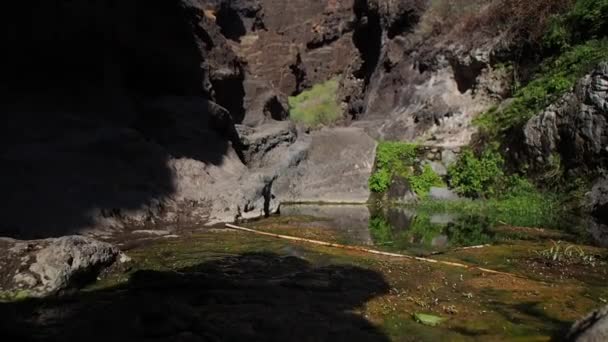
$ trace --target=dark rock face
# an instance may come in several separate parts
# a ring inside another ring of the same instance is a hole
[[[608,340],[608,307],[604,307],[591,313],[586,317],[575,323],[564,340],[570,342],[599,342]]]
[[[525,151],[531,164],[540,167],[549,163],[552,157],[558,154],[567,169],[582,169],[582,171],[593,171],[607,166],[608,157],[608,63],[602,63],[591,73],[579,81],[573,91],[565,95],[558,101],[530,120],[524,128],[525,144]]]
[[[128,257],[123,254],[115,247],[110,244],[79,236],[67,236],[62,238],[31,241],[0,241],[0,251],[2,255],[2,278],[0,282],[3,291],[9,293],[21,291],[33,296],[43,296],[57,293],[65,289],[83,286],[89,281],[95,280],[98,274],[105,268],[117,261],[124,262],[128,261]]]
[[[208,11],[215,2],[176,0],[151,3],[139,0],[114,1],[98,0],[87,2],[37,1],[14,6],[0,14],[6,61],[0,67],[4,77],[0,86],[1,119],[0,130],[0,184],[5,195],[0,202],[3,219],[0,234],[23,238],[39,238],[86,232],[102,235],[130,226],[200,223],[268,213],[275,205],[270,205],[271,185],[277,173],[271,166],[261,172],[249,170],[240,138],[234,124],[247,120],[254,125],[286,118],[285,99],[263,83],[259,92],[247,85],[248,72],[226,37],[233,39],[231,28],[219,26],[234,14],[221,12],[219,18]],[[255,1],[230,2],[237,14],[252,18],[249,29],[254,29],[261,16]]]

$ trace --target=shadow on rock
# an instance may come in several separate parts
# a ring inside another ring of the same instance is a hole
[[[0,330],[10,341],[45,341],[50,340],[73,341],[253,341],[385,341],[389,340],[376,327],[354,312],[368,301],[389,291],[389,286],[380,273],[355,267],[334,265],[316,268],[306,261],[295,257],[283,257],[273,254],[245,254],[208,262],[175,272],[140,271],[133,274],[127,284],[114,288],[92,292],[82,292],[69,297],[0,304]]]
[[[2,189],[0,235],[26,239],[52,237],[81,232],[85,228],[104,225],[113,227],[131,219],[143,221],[156,216],[164,209],[162,201],[172,196],[179,187],[175,182],[176,167],[169,164],[175,158],[189,158],[211,166],[221,164],[236,134],[228,112],[213,103],[209,84],[239,77],[241,70],[225,68],[220,64],[232,65],[236,58],[226,46],[215,24],[204,18],[201,11],[180,0],[164,1],[152,4],[142,0],[78,2],[44,1],[37,0],[26,5],[18,4],[1,14],[0,35],[6,43],[6,62],[0,67],[3,77],[0,87],[0,185]],[[210,64],[224,71],[218,76],[211,75]]]

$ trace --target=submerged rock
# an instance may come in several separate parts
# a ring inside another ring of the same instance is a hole
[[[2,256],[2,276],[0,277],[1,291],[8,294],[19,292],[38,297],[57,293],[70,288],[77,288],[85,285],[90,281],[95,280],[99,273],[116,262],[126,262],[130,259],[113,245],[82,236],[68,236],[54,239],[26,241],[8,240],[0,242],[0,252]]]
[[[591,313],[587,316],[573,325],[566,338],[565,341],[572,342],[601,342],[608,341],[608,305]]]

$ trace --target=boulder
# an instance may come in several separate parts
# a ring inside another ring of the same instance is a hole
[[[126,262],[130,259],[113,245],[82,236],[67,236],[54,239],[25,241],[7,240],[0,242],[0,252],[2,256],[2,276],[0,280],[2,293],[25,293],[29,296],[35,296],[39,297],[59,293],[64,290],[81,287],[96,279],[99,273],[116,262]]]
[[[599,220],[605,223],[608,223],[608,178],[604,178],[596,181],[591,191],[587,196],[587,205],[591,213]]]
[[[310,134],[311,144],[307,154],[307,158],[289,170],[279,178],[275,184],[276,195],[281,202],[306,202],[355,203],[366,203],[371,195],[368,186],[368,180],[372,172],[375,159],[377,143],[361,129],[349,127],[325,129]]]
[[[587,316],[574,324],[564,340],[570,342],[601,342],[608,341],[608,305],[591,313]]]
[[[453,191],[447,188],[436,187],[432,187],[430,190],[429,195],[429,199],[433,200],[444,201],[455,201],[460,199],[460,197]]]
[[[404,203],[417,202],[418,198],[414,191],[413,191],[409,182],[405,177],[398,176],[394,176],[391,181],[389,188],[386,194],[388,200],[392,202]]]
[[[591,218],[589,220],[589,231],[597,243],[602,246],[608,247],[608,178],[601,178],[595,182],[591,190],[587,195],[586,202],[586,210],[591,214]]]

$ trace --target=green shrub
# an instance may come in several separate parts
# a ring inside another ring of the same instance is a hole
[[[547,48],[562,50],[590,39],[594,39],[601,38],[608,35],[608,0],[577,0],[572,9],[567,13],[553,18],[545,35],[544,40],[544,44]]]
[[[378,193],[383,193],[387,191],[390,185],[392,175],[389,169],[384,168],[380,169],[373,173],[369,180],[369,186],[371,191]]]
[[[504,180],[504,171],[503,173],[504,160],[500,154],[491,148],[482,153],[479,157],[469,150],[464,151],[458,161],[450,167],[448,172],[451,186],[460,194],[470,198],[488,197],[494,195],[498,187]]]
[[[408,167],[412,165],[416,156],[417,148],[415,144],[400,142],[380,142],[377,149],[376,162],[376,170],[369,179],[369,186],[371,191],[378,193],[382,193],[388,190],[393,175],[398,174],[405,176],[408,174]]]
[[[423,198],[427,196],[431,188],[432,187],[439,186],[437,187],[445,186],[445,183],[441,177],[432,169],[430,165],[425,165],[421,173],[416,175],[417,174],[410,175],[406,177],[415,193],[419,196]]]
[[[505,133],[515,127],[521,127],[531,118],[572,88],[578,80],[587,73],[601,61],[608,58],[608,40],[594,40],[571,48],[556,58],[545,61],[536,77],[525,86],[516,91],[512,100],[507,106],[501,109],[494,108],[480,116],[476,121],[484,130],[488,134],[492,137],[500,140]]]
[[[305,91],[294,97],[289,97],[290,116],[293,121],[307,125],[311,127],[316,127],[322,125],[328,125],[339,119],[342,115],[339,103],[337,99],[337,94],[339,83],[337,79],[332,79],[321,84],[316,84],[312,89]]]

